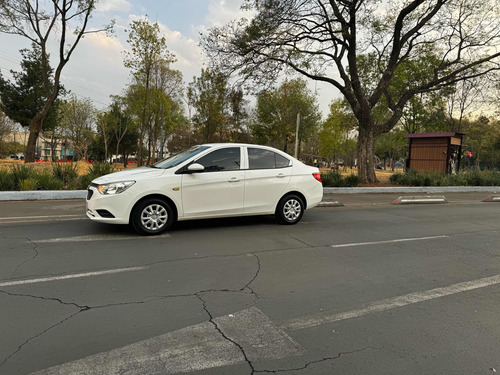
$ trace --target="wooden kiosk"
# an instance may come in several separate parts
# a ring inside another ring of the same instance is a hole
[[[462,150],[462,142],[465,134],[454,132],[436,133],[407,134],[403,137],[408,139],[409,143],[409,151],[406,166],[407,170],[426,171],[435,171],[445,173],[456,173],[459,169]]]

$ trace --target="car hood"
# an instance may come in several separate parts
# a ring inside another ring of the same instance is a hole
[[[158,169],[146,167],[140,167],[132,169],[113,173],[102,176],[92,181],[93,183],[100,184],[115,182],[131,180],[140,180],[155,177],[162,175],[166,171],[163,169]]]

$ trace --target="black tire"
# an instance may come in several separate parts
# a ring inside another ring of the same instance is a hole
[[[287,225],[292,225],[298,223],[301,219],[305,210],[305,206],[303,200],[299,196],[292,194],[283,197],[279,202],[276,209],[275,216],[279,223]]]
[[[159,235],[170,229],[174,222],[175,218],[174,211],[169,203],[157,198],[151,198],[139,203],[134,209],[131,218],[132,227],[141,235]]]

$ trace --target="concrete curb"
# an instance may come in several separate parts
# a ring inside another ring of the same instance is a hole
[[[476,192],[495,193],[500,192],[500,186],[447,186],[445,187],[390,187],[344,188],[323,188],[324,194],[361,194],[384,193],[389,193],[393,194],[402,193],[459,193]]]
[[[455,186],[449,187],[381,187],[351,188],[323,188],[324,194],[362,194],[385,193],[389,194],[410,193],[462,193],[473,192],[496,193],[500,193],[500,186],[467,186],[463,187]],[[57,190],[55,191],[4,191],[0,192],[0,201],[49,200],[58,200],[85,199],[87,190]]]
[[[6,192],[4,191],[0,192],[0,201],[33,200],[58,200],[81,199],[85,199],[87,192],[86,190],[58,190],[54,191],[10,191]]]

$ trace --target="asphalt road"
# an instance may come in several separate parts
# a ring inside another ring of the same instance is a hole
[[[486,194],[470,193],[466,194],[445,194],[450,203],[429,205],[391,205],[398,195],[346,195],[337,197],[345,206],[311,209],[296,226],[280,226],[270,217],[210,220],[178,223],[172,232],[156,238],[138,237],[126,227],[92,223],[84,217],[84,201],[0,202],[0,374],[223,374],[493,374],[500,371],[500,203],[481,203]]]

